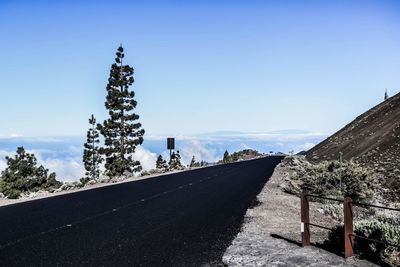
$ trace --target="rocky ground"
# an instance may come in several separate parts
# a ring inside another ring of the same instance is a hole
[[[255,150],[249,149],[244,149],[244,150],[232,153],[231,157],[234,159],[239,160],[249,160],[263,156],[264,155]]]
[[[241,231],[224,254],[223,258],[223,262],[230,266],[375,266],[374,264],[354,258],[345,260],[340,256],[331,253],[314,246],[306,247],[300,247],[301,236],[300,233],[300,199],[295,196],[284,193],[279,187],[285,174],[285,170],[280,164],[258,197],[259,204],[247,211],[245,222]],[[311,203],[310,208],[310,221],[328,227],[330,227],[339,223],[323,213],[321,204],[317,203]],[[311,227],[311,239],[312,243],[321,242],[327,237],[327,231],[322,229]]]

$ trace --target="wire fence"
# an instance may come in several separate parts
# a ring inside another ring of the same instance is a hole
[[[381,240],[373,239],[362,236],[356,235],[354,234],[353,219],[353,206],[370,207],[400,212],[400,209],[364,203],[357,202],[353,202],[351,198],[347,197],[343,199],[339,199],[316,195],[310,194],[303,192],[301,195],[301,223],[302,245],[306,246],[310,245],[310,226],[316,227],[330,231],[332,231],[335,229],[321,225],[315,224],[310,222],[309,209],[310,211],[309,202],[309,198],[317,198],[336,202],[343,203],[344,237],[344,250],[345,258],[349,257],[354,255],[354,239],[363,240],[370,242],[378,243],[383,245],[395,247],[400,249],[400,245],[392,244]]]

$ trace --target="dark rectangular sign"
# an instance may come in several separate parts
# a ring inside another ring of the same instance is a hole
[[[171,150],[175,149],[175,139],[173,138],[167,138],[167,149],[173,149]]]

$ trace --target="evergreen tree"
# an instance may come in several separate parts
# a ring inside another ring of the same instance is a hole
[[[63,184],[56,180],[56,174],[52,173],[48,176],[48,169],[45,169],[42,165],[38,166],[35,154],[27,153],[23,147],[17,147],[17,153],[14,158],[6,157],[7,167],[1,174],[0,185],[0,191],[9,198],[18,198],[22,192],[37,191],[41,189],[51,191],[59,187]]]
[[[195,167],[196,162],[194,154],[191,161],[191,162],[189,166],[190,167]]]
[[[85,173],[86,177],[81,179],[81,183],[86,183],[88,180],[93,179],[98,180],[100,173],[100,165],[103,160],[99,152],[99,133],[96,127],[96,120],[93,113],[89,119],[90,128],[87,132],[87,141],[84,145],[83,158],[84,166],[86,171]]]
[[[173,152],[171,156],[171,158],[169,162],[169,166],[171,170],[180,170],[184,169],[184,168],[181,162],[181,157],[179,151],[176,152],[178,153]]]
[[[227,150],[224,152],[224,153],[222,162],[225,163],[229,163],[233,160],[231,160],[231,156],[229,154]]]
[[[137,146],[143,144],[144,129],[141,129],[142,125],[138,122],[139,116],[133,112],[138,102],[134,99],[135,93],[129,90],[134,81],[133,75],[134,71],[132,67],[123,64],[124,50],[121,45],[117,50],[115,62],[111,67],[107,88],[107,95],[105,104],[110,116],[102,125],[98,123],[98,128],[104,137],[105,147],[101,149],[101,153],[106,156],[106,160],[105,167],[109,176],[121,175],[126,172],[130,173],[142,171],[141,162],[133,160],[132,156]]]
[[[168,169],[168,165],[166,161],[166,160],[163,159],[162,155],[159,155],[156,162],[156,168],[161,170],[165,170],[164,171]]]
[[[236,152],[232,154],[231,157],[231,162],[235,162],[239,160],[239,153]]]
[[[190,164],[189,167],[199,167],[200,165],[200,163],[196,161],[195,156],[193,156]]]
[[[387,89],[385,89],[384,101],[385,99],[386,101],[389,97],[387,91]]]

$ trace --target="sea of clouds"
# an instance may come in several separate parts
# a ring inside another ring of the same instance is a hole
[[[264,153],[275,152],[289,153],[291,151],[295,153],[309,149],[327,137],[325,134],[300,131],[290,130],[288,131],[282,131],[262,133],[220,132],[196,135],[182,135],[172,136],[176,138],[176,150],[179,150],[182,156],[182,160],[185,165],[189,164],[193,155],[198,161],[215,162],[221,159],[225,149],[231,153],[237,151],[245,149],[254,149]],[[65,181],[78,181],[84,174],[84,169],[82,161],[82,151],[85,140],[83,137],[31,137],[29,138],[17,135],[0,137],[0,172],[6,168],[6,156],[13,157],[18,146],[24,146],[27,151],[36,155],[38,162],[46,167],[51,172],[56,172],[58,180]],[[164,158],[169,159],[169,152],[166,148],[166,140],[167,136],[157,135],[145,136],[145,141],[142,146],[137,147],[136,151],[133,156],[133,158],[140,161],[145,171],[154,168],[157,156],[161,154]]]

